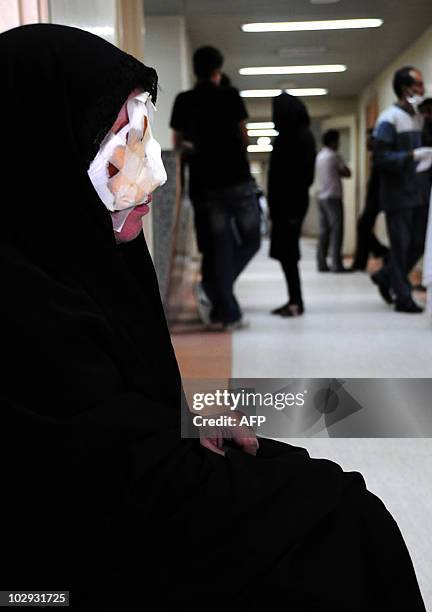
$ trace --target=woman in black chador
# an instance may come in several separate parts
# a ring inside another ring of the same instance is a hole
[[[288,294],[288,302],[271,313],[291,317],[303,314],[304,308],[298,264],[300,257],[300,237],[302,225],[309,203],[309,188],[313,181],[316,150],[314,138],[310,130],[310,119],[305,105],[297,98],[285,92],[273,99],[273,119],[276,129],[279,133],[275,140],[270,162],[268,188],[268,199],[271,222],[271,239],[270,256],[280,261],[286,279]]]
[[[210,601],[225,609],[261,603],[271,606],[282,600],[291,611],[425,612],[410,557],[397,526],[381,501],[367,490],[360,473],[346,473],[334,462],[311,459],[304,449],[263,439],[242,436],[239,428],[232,427],[237,443],[224,449],[218,439],[181,439],[181,380],[162,309],[153,266],[138,221],[146,205],[136,206],[115,238],[113,228],[115,215],[100,198],[87,172],[102,143],[131,119],[122,115],[125,103],[137,90],[156,98],[156,73],[100,38],[77,29],[51,25],[30,25],[0,34],[0,56],[2,80],[2,225],[0,251],[2,276],[1,323],[2,327],[1,428],[9,434],[1,446],[2,505],[0,590],[70,590],[71,609],[121,611],[142,610],[153,604],[205,609]]]

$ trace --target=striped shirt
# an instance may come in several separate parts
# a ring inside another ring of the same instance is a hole
[[[391,210],[411,208],[425,204],[421,195],[420,183],[416,171],[416,163],[412,157],[412,150],[422,145],[423,117],[419,114],[411,114],[396,104],[394,104],[382,113],[379,117],[374,130],[375,147],[374,156],[374,163],[380,173],[380,208],[387,211]]]

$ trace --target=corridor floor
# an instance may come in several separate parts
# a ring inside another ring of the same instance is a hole
[[[286,290],[279,263],[268,258],[268,242],[264,242],[260,252],[251,263],[237,283],[236,294],[251,325],[249,329],[234,332],[232,342],[232,377],[432,377],[432,323],[428,315],[414,315],[397,313],[384,303],[366,273],[358,272],[347,274],[317,273],[315,261],[315,241],[303,240],[301,270],[306,311],[304,315],[293,319],[269,315],[270,310],[286,302]]]

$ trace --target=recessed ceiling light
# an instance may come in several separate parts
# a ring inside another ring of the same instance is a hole
[[[264,145],[264,146],[272,144],[271,143],[271,138],[269,137],[259,137],[257,140],[257,144],[260,145]]]
[[[279,132],[274,129],[249,129],[247,134],[251,137],[262,137],[277,136]]]
[[[240,96],[247,98],[258,98],[263,97],[263,98],[279,96],[283,91],[280,89],[257,89],[255,90],[244,90],[240,92]],[[328,94],[328,90],[323,88],[304,88],[302,89],[286,89],[285,91],[290,94],[294,96],[320,96]]]
[[[337,73],[346,71],[347,67],[345,65],[336,64],[332,65],[315,65],[293,66],[256,67],[248,67],[239,69],[239,73],[242,75],[268,75],[291,74],[308,74],[331,73]]]
[[[275,127],[274,122],[250,122],[246,124],[246,126],[248,130],[255,129],[271,129]]]
[[[379,27],[383,24],[383,20],[379,19],[346,19],[344,20],[332,20],[310,21],[279,22],[257,23],[250,23],[241,25],[243,32],[272,32],[295,31],[330,30],[369,28],[374,28]]]
[[[247,150],[250,153],[255,153],[270,152],[273,150],[273,146],[271,144],[267,145],[260,145],[256,144],[258,145],[248,145]]]

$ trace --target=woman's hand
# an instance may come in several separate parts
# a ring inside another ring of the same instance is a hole
[[[256,435],[253,429],[247,425],[240,425],[241,417],[246,416],[240,411],[233,411],[225,415],[230,418],[230,424],[224,427],[212,426],[203,427],[200,431],[200,439],[201,445],[215,453],[224,456],[225,452],[224,446],[226,440],[231,441],[245,452],[252,455],[256,455],[259,445]]]

